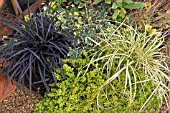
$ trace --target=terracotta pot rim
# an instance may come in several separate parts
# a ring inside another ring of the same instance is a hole
[[[16,85],[13,85],[12,82],[9,83],[7,87],[7,89],[6,86],[7,82],[8,82],[7,79],[8,78],[5,78],[3,73],[1,73],[0,76],[0,99],[1,101],[5,99],[5,98],[9,96],[15,91],[16,87]],[[4,91],[5,87],[6,89],[5,93]]]

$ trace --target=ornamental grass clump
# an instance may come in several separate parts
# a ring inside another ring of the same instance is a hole
[[[109,25],[106,31],[101,29],[102,32],[98,33],[98,38],[102,40],[102,42],[97,48],[97,50],[95,46],[94,49],[96,51],[90,50],[94,52],[92,52],[92,58],[86,69],[87,73],[91,65],[96,64],[100,62],[104,62],[104,65],[102,67],[101,72],[106,75],[107,79],[105,83],[99,88],[100,92],[98,93],[97,100],[97,104],[99,108],[104,109],[106,108],[99,102],[99,98],[104,89],[110,85],[113,86],[113,93],[114,91],[114,83],[116,80],[120,81],[124,80],[123,84],[120,84],[123,89],[124,90],[119,93],[123,95],[128,94],[130,95],[127,97],[130,107],[134,101],[139,90],[137,87],[139,83],[143,87],[142,83],[147,83],[152,81],[149,87],[154,87],[154,88],[148,97],[138,111],[144,111],[154,94],[159,96],[157,97],[163,102],[164,98],[167,102],[169,97],[167,97],[169,89],[167,83],[170,79],[168,75],[170,71],[169,70],[166,64],[166,57],[161,51],[162,47],[164,47],[164,36],[158,36],[155,34],[149,35],[146,30],[141,32],[124,23],[115,22]],[[121,73],[126,74],[123,79]],[[113,68],[116,68],[114,72],[113,73]],[[104,38],[100,38],[100,36],[104,36]],[[141,75],[145,77],[142,79]],[[117,61],[116,65],[113,64]],[[145,90],[142,92],[145,93]]]
[[[4,39],[1,48],[1,53],[0,57],[6,59],[3,63],[3,71],[7,72],[6,73],[5,75],[7,78],[10,74],[10,81],[13,79],[17,79],[18,83],[20,83],[23,85],[28,85],[30,90],[32,90],[32,87],[36,89],[39,87],[42,89],[44,89],[48,92],[49,91],[48,86],[48,84],[55,82],[56,82],[56,78],[52,75],[54,73],[55,69],[60,67],[64,64],[63,63],[62,59],[68,57],[67,55],[69,51],[69,47],[74,43],[74,40],[72,36],[67,29],[62,29],[59,23],[57,25],[56,22],[58,21],[57,16],[58,14],[55,12],[49,12],[53,14],[53,16],[48,16],[48,10],[41,12],[41,9],[39,13],[31,13],[28,15],[26,20],[24,21],[20,19],[18,23],[6,22],[3,23],[9,26],[15,30],[15,33]],[[35,85],[38,84],[40,85]]]

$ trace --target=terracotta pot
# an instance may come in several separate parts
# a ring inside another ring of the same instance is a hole
[[[15,90],[16,89],[16,85],[12,85],[12,83],[9,83],[9,84],[5,92],[3,94],[4,89],[6,86],[7,80],[4,76],[4,73],[0,73],[0,100],[2,100],[6,98],[6,97],[11,95]],[[4,67],[3,66],[2,64],[5,59],[6,58],[0,58],[0,68]]]
[[[2,6],[3,2],[3,0],[0,0],[0,8]]]
[[[3,94],[4,89],[6,86],[7,80],[4,76],[2,72],[0,75],[0,99],[1,101],[12,94],[15,90],[16,88],[16,86],[11,83],[10,82],[5,92]]]

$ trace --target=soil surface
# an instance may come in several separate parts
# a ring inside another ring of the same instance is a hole
[[[7,19],[11,20],[13,18],[11,14],[10,13],[9,9],[5,3],[0,9],[0,19]]]
[[[16,92],[13,92],[11,96],[7,97],[5,100],[1,101],[0,102],[0,113],[34,113],[34,109],[35,103],[36,100],[40,100],[41,98],[42,97],[38,94],[34,93],[29,93],[31,92],[27,89],[26,88],[24,92],[23,90],[17,88],[15,91]]]

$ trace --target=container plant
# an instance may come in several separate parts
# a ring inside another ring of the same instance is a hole
[[[16,85],[14,84],[13,83],[10,79],[8,74],[5,73],[5,70],[2,74],[2,69],[6,67],[9,63],[3,64],[5,60],[5,57],[1,57],[0,60],[0,66],[1,70],[0,79],[0,100],[4,100],[4,99],[12,94],[15,90],[16,89]],[[11,27],[5,26],[1,23],[0,24],[0,29],[1,27],[0,33],[0,37],[4,35],[9,35],[13,33],[13,29],[9,28]],[[42,3],[46,1],[43,0],[38,0],[38,1],[31,5],[30,10],[30,12],[37,10],[37,9],[41,4]],[[24,14],[18,16],[19,18],[23,18],[23,15],[29,14],[28,13],[28,9],[27,9],[22,13]],[[2,0],[0,0],[0,9],[2,6],[4,1]],[[18,18],[16,18],[12,21],[15,22],[19,21],[18,20]],[[6,32],[7,31],[9,32]]]
[[[6,79],[3,72],[2,74],[1,72],[0,77],[0,100],[2,100],[9,96],[15,91],[16,88],[17,87],[10,82],[9,84],[8,81],[7,77]],[[6,91],[4,91],[5,88],[7,84],[8,82],[8,86],[6,89]]]
[[[12,84],[14,83],[7,81],[9,80],[9,76],[8,79],[3,75],[6,74],[1,72],[0,75],[0,100],[2,100],[9,96],[15,91],[16,87],[16,86]],[[0,68],[3,68],[3,63],[5,59],[6,58],[1,58],[0,61]],[[8,86],[6,89],[7,84]]]
[[[69,47],[70,45],[71,47],[74,42],[72,35],[68,32],[70,31],[66,29],[61,29],[61,27],[60,23],[56,24],[58,20],[57,17],[58,13],[57,15],[54,11],[53,13],[53,17],[48,15],[48,10],[44,11],[46,12],[42,12],[39,9],[39,13],[30,13],[26,16],[25,17],[25,21],[21,20],[17,23],[8,22],[4,22],[4,24],[9,26],[15,30],[16,32],[12,34],[3,40],[3,45],[2,43],[1,50],[2,54],[0,56],[1,58],[5,57],[5,60],[3,64],[4,65],[8,64],[7,66],[3,67],[3,69],[2,70],[6,72],[5,74],[6,78],[9,74],[10,76],[10,82],[12,79],[16,79],[18,83],[20,83],[23,85],[27,85],[29,88],[31,92],[32,89],[36,90],[40,86],[41,90],[49,92],[49,88],[48,84],[55,82],[57,82],[56,78],[52,75],[55,70],[55,68],[62,66],[63,64],[62,58],[67,58],[67,54],[69,51]]]

